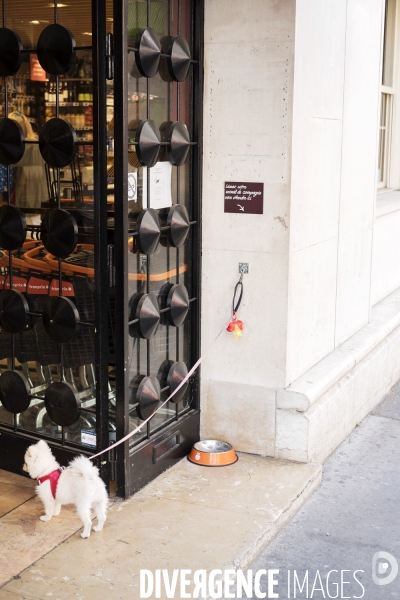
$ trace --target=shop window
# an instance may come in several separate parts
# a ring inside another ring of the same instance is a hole
[[[396,22],[397,18],[396,11],[396,0],[386,0],[382,61],[381,95],[380,104],[379,134],[378,139],[379,145],[378,149],[377,172],[377,187],[381,190],[395,188],[399,187],[395,180],[396,176],[395,169],[392,168],[393,158],[394,142],[392,134],[394,130],[394,110],[396,105],[395,84],[395,54]]]

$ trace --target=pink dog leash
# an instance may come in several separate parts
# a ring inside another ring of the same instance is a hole
[[[170,396],[144,421],[141,424],[128,434],[110,446],[98,453],[88,458],[91,460],[107,452],[126,441],[136,433],[160,410],[165,406],[169,401],[181,388],[188,380],[202,362],[207,355],[211,348],[220,336],[226,329],[231,320],[219,331],[216,337],[205,352],[197,361],[193,366],[185,377]]]

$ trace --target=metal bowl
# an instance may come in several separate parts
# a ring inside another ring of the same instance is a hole
[[[203,452],[212,453],[223,453],[231,451],[233,447],[229,443],[218,440],[203,440],[205,441],[200,441],[193,445],[196,450]]]
[[[225,466],[233,464],[237,462],[238,458],[232,446],[226,442],[218,440],[204,440],[199,442],[195,443],[188,457],[188,460],[193,463],[203,466]]]

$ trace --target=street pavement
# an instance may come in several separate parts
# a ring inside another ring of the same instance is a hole
[[[398,383],[376,410],[363,421],[324,465],[321,485],[321,466],[242,454],[237,464],[219,469],[205,469],[183,460],[126,501],[116,500],[111,504],[105,529],[83,541],[80,536],[81,523],[73,508],[64,510],[48,524],[39,520],[42,508],[29,479],[0,471],[0,600],[59,600],[80,599],[135,600],[141,597],[188,599],[180,584],[172,595],[162,588],[161,593],[140,594],[140,574],[143,569],[153,574],[165,570],[171,577],[174,570],[193,574],[197,570],[227,576],[243,564],[245,578],[249,577],[248,569],[260,576],[260,591],[239,594],[234,583],[229,597],[218,580],[220,592],[210,597],[249,598],[362,598],[369,600],[400,598],[400,575],[394,578],[396,567],[400,560],[400,387]],[[267,590],[265,570],[269,573],[271,586]],[[268,540],[273,540],[260,554],[259,550]]]
[[[322,484],[292,520],[267,547],[251,566],[253,573],[261,569],[280,569],[274,576],[278,583],[271,591],[279,594],[279,598],[363,598],[367,600],[388,600],[400,598],[400,574],[390,583],[386,583],[396,571],[395,560],[400,565],[400,383],[398,383],[383,400],[374,412],[368,416],[338,448],[324,466]],[[377,552],[386,552],[393,556],[376,557],[374,568],[379,585],[372,580],[373,558]],[[301,593],[296,581],[296,596],[293,588],[294,570],[301,587],[305,584]],[[261,576],[259,588],[266,593],[266,576]],[[305,580],[308,571],[308,593]],[[288,571],[290,571],[290,589],[288,585]]]

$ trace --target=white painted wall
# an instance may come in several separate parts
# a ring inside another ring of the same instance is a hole
[[[282,405],[276,412],[276,395],[369,323],[371,300],[372,237],[374,228],[375,184],[381,42],[384,0],[257,0],[250,2],[235,0],[205,0],[205,57],[203,211],[202,347],[205,351],[229,316],[232,291],[238,276],[238,262],[249,262],[251,272],[244,277],[245,293],[239,317],[245,322],[243,337],[237,340],[225,332],[214,345],[202,367],[201,437],[218,437],[233,443],[238,450],[281,456],[284,436],[310,435],[297,429],[298,418]],[[264,182],[264,215],[223,214],[224,181]],[[392,292],[386,278],[376,284],[384,294]],[[386,236],[375,229],[375,248]],[[294,431],[284,425],[295,419]],[[372,292],[372,299],[384,297]]]
[[[339,225],[337,291],[335,345],[340,344],[367,323],[370,317],[371,299],[370,295],[372,236],[376,198],[376,175],[377,139],[379,110],[382,36],[384,12],[384,0],[348,0],[347,9],[346,48],[341,174],[340,216]]]
[[[376,151],[379,103],[380,59],[384,0],[298,0],[296,5],[295,62],[293,120],[292,187],[290,214],[289,304],[286,385],[292,382],[368,322],[370,311],[370,293],[372,238],[375,198]]]
[[[202,303],[202,349],[206,349],[230,315],[230,306],[234,285],[238,279],[238,262],[249,262],[251,272],[245,276],[245,291],[240,317],[244,322],[243,337],[236,341],[231,334],[224,333],[212,349],[202,367],[202,410],[201,433],[203,437],[217,436],[232,442],[238,450],[273,455],[275,439],[275,403],[276,389],[283,386],[285,381],[288,267],[291,135],[295,0],[254,0],[250,2],[235,0],[205,0],[205,67],[204,117]],[[223,214],[224,181],[264,182],[264,215]]]
[[[398,200],[398,210],[385,213],[376,216],[374,224],[373,253],[373,257],[371,287],[371,301],[373,305],[380,301],[395,290],[400,287],[400,197]],[[400,196],[400,192],[396,192],[397,195]]]

